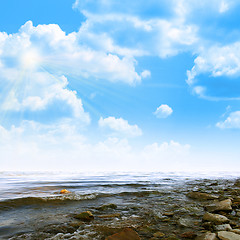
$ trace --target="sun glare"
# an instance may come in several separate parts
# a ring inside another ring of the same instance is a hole
[[[32,70],[36,68],[40,65],[41,59],[40,55],[37,51],[33,49],[23,53],[21,57],[20,61],[22,68],[30,70]]]

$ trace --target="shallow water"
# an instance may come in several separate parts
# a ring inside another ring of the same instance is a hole
[[[205,192],[217,193],[222,189],[231,188],[239,174],[214,173],[210,174],[168,173],[99,173],[95,174],[81,173],[59,173],[53,172],[49,173],[0,172],[0,239],[103,239],[111,233],[126,226],[130,226],[137,229],[142,239],[150,239],[151,234],[149,230],[144,232],[144,226],[150,225],[158,230],[165,231],[169,230],[174,232],[177,228],[176,223],[182,217],[191,215],[196,225],[192,227],[201,230],[197,223],[201,214],[203,214],[203,209],[201,205],[187,198],[186,193],[191,190],[199,190],[204,189]],[[94,214],[95,218],[93,222],[80,222],[73,217],[78,213],[89,210]],[[98,210],[99,206],[113,202],[118,207],[115,209]],[[171,211],[174,211],[174,216],[170,220],[162,213]],[[68,189],[72,193],[63,195],[59,193],[61,189]],[[114,217],[104,218],[105,215],[111,215],[113,214],[117,215]]]

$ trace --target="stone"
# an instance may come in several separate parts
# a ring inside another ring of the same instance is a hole
[[[223,225],[218,225],[214,226],[214,230],[217,231],[231,231],[232,230],[232,226],[231,228],[230,224],[221,224]]]
[[[229,219],[228,218],[224,216],[219,214],[217,214],[207,213],[209,212],[205,213],[203,217],[203,221],[207,221],[212,222],[216,224],[221,224],[230,222],[229,221]]]
[[[200,235],[195,238],[195,240],[217,240],[217,237],[216,233],[208,232],[205,233]]]
[[[231,199],[227,199],[225,200],[211,204],[211,205],[206,206],[207,211],[211,212],[224,211],[232,211],[232,203]]]
[[[190,192],[186,195],[190,198],[202,200],[212,200],[220,198],[218,196],[206,193],[198,192]]]
[[[240,235],[233,232],[225,231],[221,231],[219,232],[218,233],[218,238],[220,238],[222,240],[240,240]]]
[[[67,194],[72,193],[66,189],[62,189],[60,192],[60,194]]]
[[[134,230],[130,228],[126,228],[125,230],[124,228],[121,232],[117,233],[105,238],[105,240],[140,240],[140,238],[136,231],[134,231]]]
[[[84,211],[86,212],[83,212],[75,216],[75,218],[85,221],[89,221],[94,219],[94,218],[93,214],[89,211]]]
[[[192,219],[186,218],[181,218],[178,220],[178,224],[183,227],[192,227],[193,223]]]
[[[108,204],[106,204],[96,208],[98,210],[103,211],[109,209],[117,209],[117,205],[112,203]]]
[[[190,231],[189,232],[185,232],[180,235],[182,238],[193,239],[198,235],[194,232]]]
[[[165,234],[161,232],[157,232],[153,234],[153,237],[158,238],[164,237],[165,235]]]
[[[235,233],[240,234],[240,229],[232,229],[231,231]]]

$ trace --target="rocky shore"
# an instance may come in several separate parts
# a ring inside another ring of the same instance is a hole
[[[240,240],[240,180],[210,180],[206,179],[197,181],[189,181],[182,186],[174,188],[164,192],[147,190],[140,192],[123,194],[113,197],[106,197],[101,205],[96,201],[86,207],[84,211],[71,213],[67,215],[68,221],[63,224],[54,224],[45,226],[36,230],[36,232],[21,234],[12,237],[11,239],[71,239],[128,240],[143,240],[147,239],[154,240],[160,239],[167,240],[187,239],[206,240]],[[69,191],[62,194],[71,194]]]

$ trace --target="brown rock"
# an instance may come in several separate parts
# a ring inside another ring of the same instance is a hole
[[[153,237],[158,238],[164,237],[165,235],[165,234],[161,232],[157,232],[153,234]]]
[[[185,232],[180,235],[182,238],[192,239],[196,237],[198,235],[194,232],[190,231],[189,232]]]
[[[210,205],[206,206],[207,211],[211,212],[224,211],[232,211],[232,203],[231,199],[228,199],[218,202],[215,203]]]
[[[205,193],[199,192],[190,192],[186,195],[190,198],[202,200],[211,200],[218,199],[218,196]]]
[[[240,229],[233,229],[230,231],[238,234],[240,234]]]
[[[140,238],[138,234],[133,230],[131,228],[127,228],[123,230],[119,233],[114,234],[104,239],[107,240],[140,240]]]
[[[86,212],[83,212],[75,216],[75,218],[85,221],[89,221],[94,219],[94,218],[93,214],[89,211],[84,211]]]
[[[196,237],[195,240],[217,240],[216,234],[214,233],[208,232],[206,233],[205,233]]]
[[[218,233],[218,238],[220,238],[222,240],[240,240],[240,235],[232,232],[225,231],[221,231],[219,232]]]
[[[228,218],[224,216],[219,214],[217,214],[207,213],[209,212],[205,213],[203,217],[203,221],[207,221],[212,222],[216,224],[221,224],[230,222],[229,221],[229,219]]]

